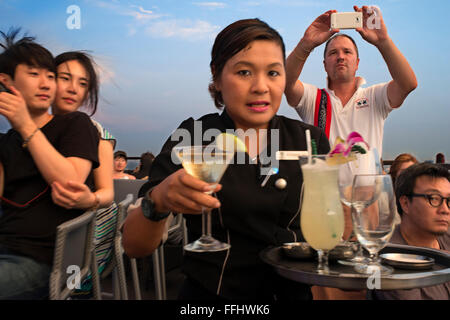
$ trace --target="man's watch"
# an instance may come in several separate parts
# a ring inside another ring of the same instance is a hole
[[[141,206],[144,217],[152,221],[159,221],[169,216],[170,212],[157,212],[155,209],[155,204],[153,200],[149,197],[151,190],[149,190],[145,195],[143,199],[142,198]]]

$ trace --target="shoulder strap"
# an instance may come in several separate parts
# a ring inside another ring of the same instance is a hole
[[[332,111],[331,110],[331,103],[330,98],[328,94],[325,89],[317,89],[317,94],[315,106],[314,126],[316,126],[323,130],[328,138],[329,138]]]

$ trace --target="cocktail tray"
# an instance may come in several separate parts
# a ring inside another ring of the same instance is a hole
[[[279,275],[291,280],[312,285],[340,288],[349,290],[378,289],[388,290],[397,289],[408,289],[436,285],[450,281],[450,254],[438,250],[426,248],[394,244],[389,244],[380,251],[380,255],[387,254],[392,259],[403,262],[403,264],[388,263],[394,268],[394,272],[389,275],[380,275],[375,273],[371,275],[367,275],[361,274],[355,271],[353,266],[342,265],[337,262],[330,262],[328,274],[316,271],[317,265],[316,259],[297,259],[287,256],[283,250],[283,246],[277,247],[269,247],[263,250],[260,254],[262,260],[273,267]],[[429,264],[425,267],[419,268],[405,268],[404,263],[413,258],[422,259]],[[386,264],[386,260],[383,260],[383,264]],[[405,253],[407,256],[400,255]]]

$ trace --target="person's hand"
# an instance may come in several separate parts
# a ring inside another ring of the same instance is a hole
[[[211,195],[206,194],[207,191],[211,191],[211,185],[188,174],[184,169],[180,169],[168,177],[152,190],[151,195],[156,204],[156,210],[163,212],[170,211],[182,213],[198,214],[202,212],[202,207],[208,210],[220,207],[220,202]],[[212,192],[217,192],[221,190],[222,186],[218,183],[216,187]]]
[[[65,187],[61,183],[54,181],[51,186],[52,188],[52,193],[51,193],[53,201],[56,204],[67,209],[88,209],[93,207],[96,202],[96,198],[93,192],[85,184],[73,181],[69,181]]]
[[[356,28],[355,30],[361,35],[363,39],[372,44],[377,46],[389,38],[386,27],[383,20],[382,16],[381,11],[378,7],[374,6],[369,7],[364,5],[361,9],[357,6],[354,6],[354,11],[363,13],[363,28]]]
[[[35,126],[28,111],[26,103],[21,93],[17,89],[10,85],[9,89],[11,90],[12,94],[4,92],[0,93],[0,114],[6,117],[12,126],[16,131],[21,132],[21,129],[27,126]]]
[[[315,19],[313,23],[307,28],[301,41],[302,43],[302,48],[308,51],[312,51],[316,47],[327,41],[331,36],[340,31],[337,29],[330,29],[331,19],[331,14],[337,12],[336,10],[329,10]]]

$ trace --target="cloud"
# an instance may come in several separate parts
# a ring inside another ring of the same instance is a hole
[[[221,9],[226,7],[226,4],[221,2],[194,2],[193,4],[197,6],[206,7],[212,9]]]
[[[163,16],[164,15],[157,14],[150,10],[145,9],[141,6],[133,5],[129,6],[132,8],[136,8],[139,10],[126,10],[123,15],[133,16],[136,20],[140,21],[151,20],[159,18]]]
[[[218,31],[221,27],[213,25],[206,21],[196,20],[198,21],[171,19],[173,20],[159,21],[155,22],[150,26],[146,29],[147,34],[157,38],[179,38],[187,40],[195,40],[202,39],[215,36]]]
[[[260,2],[252,1],[248,1],[244,3],[244,5],[249,6],[260,6],[263,4]]]
[[[153,6],[151,10],[139,5],[130,5],[126,6],[122,5],[117,1],[108,2],[100,0],[89,0],[97,6],[114,12],[119,15],[133,17],[133,21],[127,24],[128,31],[127,35],[131,37],[137,35],[139,31],[143,30],[149,36],[156,38],[175,38],[192,41],[208,38],[215,36],[221,27],[214,25],[206,21],[199,20],[193,21],[189,19],[178,19],[176,18],[164,20],[162,18],[170,16],[169,14],[157,13],[158,8]],[[223,8],[227,4],[220,2],[195,2],[194,5],[212,8]]]

